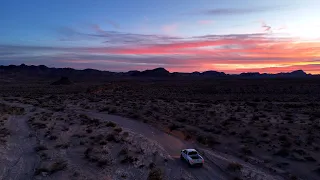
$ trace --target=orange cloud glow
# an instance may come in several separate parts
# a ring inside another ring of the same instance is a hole
[[[302,68],[310,73],[319,73],[320,51],[320,42],[316,41],[312,42],[308,41],[300,41],[288,38],[260,37],[243,37],[227,37],[211,39],[204,39],[176,42],[164,44],[159,44],[143,45],[136,47],[132,47],[128,46],[124,47],[105,48],[95,49],[89,49],[89,51],[95,53],[110,54],[130,56],[164,56],[169,58],[166,61],[164,57],[165,64],[186,65],[191,65],[180,69],[184,71],[194,70],[198,71],[203,70],[219,70],[229,72],[246,72],[250,71],[269,72],[285,72]],[[172,67],[171,71],[179,71],[179,67]]]

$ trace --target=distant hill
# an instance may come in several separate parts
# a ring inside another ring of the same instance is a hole
[[[151,77],[168,77],[170,76],[170,72],[163,68],[156,68],[156,69],[141,71],[143,72],[137,71],[128,71],[132,73],[130,74],[128,74],[134,76]]]
[[[69,78],[68,77],[62,77],[57,81],[54,82],[50,85],[69,85],[73,83],[69,80]]]
[[[260,78],[264,77],[269,78],[289,78],[310,77],[313,75],[305,73],[303,70],[297,70],[295,71],[294,71],[286,73],[282,73],[270,74],[264,73],[262,74],[258,72],[254,72],[242,73],[237,76],[243,77],[254,78]]]
[[[144,78],[148,77],[157,78],[193,77],[194,78],[232,78],[236,77],[243,78],[296,78],[315,77],[319,77],[319,76],[308,74],[302,70],[298,70],[286,73],[269,74],[265,73],[254,72],[250,72],[233,75],[230,75],[223,72],[213,71],[197,72],[187,73],[175,72],[171,73],[164,68],[159,68],[148,70],[143,71],[139,71],[135,70],[126,72],[117,72],[103,71],[92,69],[77,70],[70,68],[52,68],[42,65],[37,66],[21,64],[22,65],[18,65],[0,66],[0,75],[3,77],[10,76],[10,78],[29,77],[40,78],[38,77],[56,79],[62,77],[66,77],[80,81],[84,80],[95,81],[100,81],[109,78],[126,77],[131,78],[137,77]]]
[[[0,66],[0,74],[9,76],[13,78],[26,77],[33,78],[31,77],[42,78],[47,78],[56,79],[62,77],[68,77],[71,79],[87,80],[94,79],[103,79],[107,77],[113,76],[115,73],[107,71],[101,71],[92,69],[78,70],[70,68],[50,68],[46,66],[42,65],[37,66],[31,65],[30,66],[23,64],[17,66],[15,65],[4,66]]]

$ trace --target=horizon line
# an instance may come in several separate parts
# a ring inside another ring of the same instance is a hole
[[[153,70],[161,68],[164,69],[170,73],[197,73],[195,72],[201,73],[211,71],[227,74],[225,75],[236,75],[254,73],[258,73],[261,75],[267,74],[268,75],[275,75],[283,73],[291,73],[297,71],[302,71],[308,75],[320,75],[320,74],[314,74],[305,72],[303,69],[298,69],[290,71],[274,73],[264,73],[257,71],[244,71],[240,73],[227,73],[223,71],[212,70],[198,71],[181,72],[179,71],[170,71],[164,67],[149,68],[142,70],[134,70],[134,69],[126,71],[112,71],[104,69],[85,68],[81,68],[65,67],[55,67],[49,66],[42,64],[38,65],[30,64],[21,63],[23,64],[18,65],[14,64],[4,65],[0,65],[0,67],[3,66],[17,66],[19,67],[24,65],[27,66],[44,66],[48,68],[63,69],[83,70],[93,70],[105,72],[122,73],[124,73],[132,71],[137,71],[142,72],[148,70]]]

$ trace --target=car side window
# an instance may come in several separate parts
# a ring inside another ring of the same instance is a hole
[[[187,154],[187,151],[185,150],[182,152],[185,154]]]

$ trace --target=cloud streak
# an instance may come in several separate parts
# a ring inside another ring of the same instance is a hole
[[[120,25],[117,23],[111,20],[107,19],[106,22],[106,23],[110,25],[114,28],[116,29],[120,29]]]
[[[272,11],[282,9],[286,6],[267,6],[263,7],[259,7],[241,8],[224,8],[208,9],[196,12],[190,13],[187,14],[202,15],[206,15],[223,16],[240,15],[256,13],[260,13]]]
[[[94,40],[99,41],[102,43],[114,45],[115,44],[145,44],[157,42],[157,43],[170,42],[181,39],[180,37],[165,35],[145,34],[129,33],[118,31],[111,31],[102,29],[98,24],[93,24],[90,26],[92,31],[94,32],[82,32],[78,30],[69,27],[65,27],[61,28],[57,31],[60,36],[60,40],[63,41],[69,41],[90,40]]]
[[[92,37],[109,42],[102,46],[72,47],[21,46],[5,45],[0,45],[0,64],[12,63],[53,64],[60,67],[74,65],[74,67],[93,68],[103,69],[116,71],[137,69],[142,70],[148,68],[165,67],[172,71],[194,71],[215,70],[224,71],[230,73],[254,71],[267,72],[280,72],[298,69],[302,69],[310,73],[320,74],[319,66],[320,64],[320,41],[303,41],[293,38],[283,37],[277,34],[264,33],[250,34],[210,35],[191,37],[184,37],[166,36],[125,33],[114,31],[106,31],[97,26],[91,26],[94,32],[86,34],[66,29],[63,32],[69,36],[73,37],[78,35]]]
[[[210,25],[215,23],[215,21],[211,20],[202,20],[198,21],[198,24],[205,25]]]

